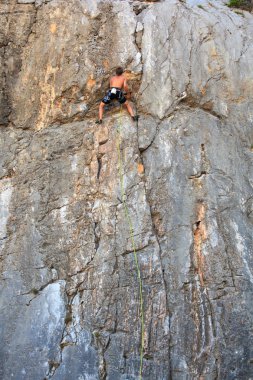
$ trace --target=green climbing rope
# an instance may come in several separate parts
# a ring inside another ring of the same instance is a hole
[[[119,136],[117,140],[118,161],[119,167],[120,186],[121,192],[121,196],[124,208],[125,217],[126,217],[129,227],[130,236],[134,255],[134,259],[135,263],[139,286],[139,303],[140,313],[141,333],[140,356],[139,380],[142,380],[143,361],[144,345],[144,313],[143,290],[143,286],[142,281],[139,264],[136,251],[134,236],[134,231],[133,226],[128,207],[126,201],[126,196],[124,186],[124,181],[123,170],[121,150],[120,148],[121,142],[122,118],[122,105],[120,111],[120,121],[118,129]]]

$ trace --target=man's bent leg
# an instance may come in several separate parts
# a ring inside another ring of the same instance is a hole
[[[126,106],[129,113],[133,118],[134,116],[134,114],[131,106],[129,102],[127,101],[123,104]]]
[[[101,102],[99,106],[99,120],[102,120],[103,116],[103,114],[105,103]]]

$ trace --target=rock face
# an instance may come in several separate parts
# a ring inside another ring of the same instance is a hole
[[[0,93],[1,165],[0,173],[1,319],[0,378],[4,380],[54,380],[137,379],[140,365],[140,293],[128,223],[125,216],[119,177],[118,142],[123,159],[124,187],[131,220],[143,285],[144,311],[144,353],[142,377],[146,380],[210,380],[253,379],[252,333],[253,245],[253,165],[253,16],[247,11],[234,12],[221,1],[184,1],[17,0],[2,0],[0,8],[1,89]],[[98,104],[108,85],[108,79],[118,65],[124,65],[134,93],[133,103],[141,117],[137,126],[117,105],[108,109],[102,127],[95,124]]]

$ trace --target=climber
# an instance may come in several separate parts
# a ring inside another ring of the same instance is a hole
[[[139,116],[138,115],[134,115],[132,108],[125,96],[124,92],[123,91],[127,92],[129,90],[125,76],[123,74],[123,68],[121,67],[117,67],[116,72],[116,76],[111,77],[110,80],[110,88],[106,93],[106,94],[100,104],[99,109],[99,119],[95,122],[98,124],[102,124],[103,113],[105,105],[110,103],[112,99],[116,99],[118,100],[120,104],[124,104],[126,107],[129,113],[134,121],[138,121]]]

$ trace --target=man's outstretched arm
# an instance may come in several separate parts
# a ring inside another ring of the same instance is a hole
[[[123,88],[125,92],[128,92],[129,91],[129,87],[127,83],[127,79],[125,77]]]

